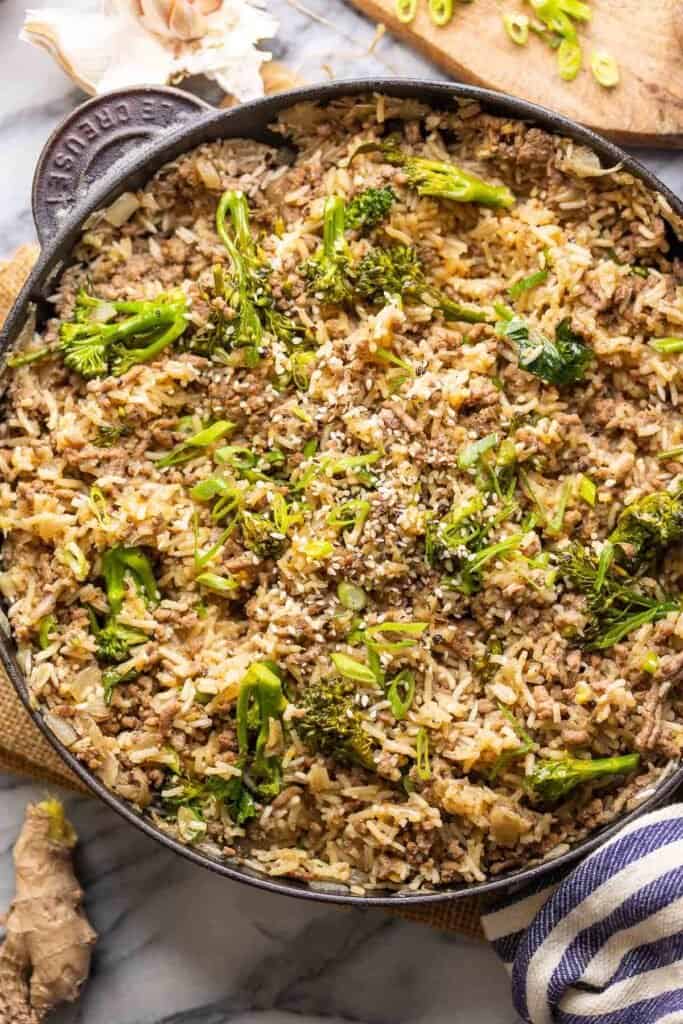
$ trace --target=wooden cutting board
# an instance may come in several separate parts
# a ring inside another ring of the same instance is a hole
[[[556,72],[556,52],[531,32],[527,46],[516,46],[508,37],[501,20],[504,12],[533,13],[531,7],[518,0],[474,0],[470,3],[455,2],[454,17],[445,29],[434,26],[427,11],[427,0],[418,0],[418,12],[412,24],[402,24],[394,14],[394,0],[351,0],[356,7],[425,54],[457,79],[516,95],[555,110],[627,144],[683,147],[683,0],[592,0],[592,22],[578,28],[584,55],[584,67],[573,82],[564,82]],[[615,89],[604,89],[596,83],[589,68],[592,49],[606,49],[620,64],[621,82]]]

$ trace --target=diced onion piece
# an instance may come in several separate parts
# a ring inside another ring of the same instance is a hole
[[[213,163],[206,159],[201,157],[196,160],[195,165],[197,172],[202,180],[203,184],[209,189],[220,190],[222,186],[220,177]]]
[[[134,193],[130,192],[125,192],[114,201],[107,209],[104,214],[104,218],[114,227],[119,227],[126,223],[141,205]]]
[[[44,716],[44,721],[55,735],[65,746],[69,747],[79,739],[78,734],[70,722],[48,711]]]

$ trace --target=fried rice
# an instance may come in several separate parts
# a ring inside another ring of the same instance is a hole
[[[676,493],[683,476],[683,454],[660,455],[683,444],[678,388],[683,356],[653,349],[651,339],[683,334],[683,269],[670,249],[680,227],[666,200],[621,168],[602,168],[594,154],[570,140],[483,112],[471,101],[444,112],[380,95],[288,110],[277,127],[289,144],[283,149],[235,139],[204,144],[163,167],[147,185],[91,218],[53,297],[53,319],[22,337],[23,348],[54,343],[83,286],[103,301],[141,300],[180,288],[189,307],[186,336],[152,361],[87,381],[54,357],[6,371],[0,443],[0,525],[4,533],[0,590],[33,700],[58,738],[108,787],[184,842],[266,873],[366,891],[476,882],[562,853],[599,826],[635,806],[680,755],[683,738],[678,680],[683,620],[677,606],[601,650],[582,643],[590,615],[586,596],[566,584],[557,561],[576,542],[598,555],[624,508],[654,492]],[[523,318],[548,337],[565,320],[593,351],[586,374],[568,387],[557,387],[519,365],[517,349],[495,318],[475,323],[452,321],[428,301],[329,304],[310,287],[305,264],[320,248],[324,199],[389,186],[396,197],[386,218],[369,231],[346,232],[353,264],[373,247],[414,246],[431,287],[460,303]],[[227,306],[214,296],[214,268],[234,269],[215,228],[216,205],[225,189],[244,192],[274,299],[307,336],[304,380],[294,378],[292,349],[268,333],[256,361],[238,347],[211,359],[187,343]],[[121,546],[145,551],[154,569],[160,600],[151,603],[126,575],[120,619],[145,637],[121,664],[117,685],[107,689],[93,625],[108,613],[102,555]],[[362,143],[393,136],[406,153],[452,162],[514,193],[515,205],[498,208],[419,195],[402,168]],[[227,535],[193,487],[216,474],[219,446],[248,451],[254,473],[234,461],[221,469],[248,515],[266,516],[280,494],[296,508],[271,545],[252,546],[238,527]],[[278,767],[278,785],[266,792],[253,772],[238,730],[238,695],[254,663],[275,667],[283,688],[282,712],[269,721],[264,756]],[[307,691],[350,672],[340,653],[357,665],[348,712],[360,726],[369,756],[362,760],[309,741]],[[641,754],[637,772],[575,787],[558,801],[539,801],[527,784],[538,762],[633,753]],[[429,532],[454,509],[479,508],[490,544],[511,541],[485,563],[473,588],[461,585],[462,550],[429,558]],[[216,421],[231,421],[230,436],[170,466],[157,463],[189,438]],[[645,584],[678,596],[683,560],[674,543]],[[505,501],[482,480],[497,471],[502,442],[514,468]],[[245,786],[251,810],[243,816],[209,779]],[[201,583],[196,555],[216,548],[202,570],[230,582],[224,593]],[[390,685],[402,672],[415,691],[400,712]],[[388,621],[411,629],[371,630]]]

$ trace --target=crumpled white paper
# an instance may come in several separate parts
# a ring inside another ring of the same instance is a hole
[[[174,83],[189,75],[203,74],[216,81],[223,90],[241,101],[263,96],[263,83],[259,73],[262,63],[270,59],[270,53],[257,49],[256,45],[261,39],[274,37],[279,23],[267,12],[243,0],[103,0],[99,10],[85,11],[54,9],[28,10],[20,38],[47,50],[73,80],[90,95],[130,86]]]

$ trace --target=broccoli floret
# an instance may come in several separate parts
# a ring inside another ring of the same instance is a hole
[[[117,621],[122,608],[125,591],[124,583],[126,575],[130,575],[139,591],[151,605],[157,603],[160,596],[149,559],[140,548],[115,547],[105,552],[101,559],[109,610],[103,625],[99,623],[97,615],[92,609],[88,609],[91,629],[96,641],[98,658],[102,661],[117,664],[130,658],[131,648],[147,642],[150,638],[146,633]],[[114,686],[129,678],[129,674],[114,676],[111,672],[104,677],[105,695],[110,697]]]
[[[89,613],[91,629],[96,641],[98,658],[104,662],[116,664],[123,662],[130,656],[130,648],[147,642],[149,638],[144,632],[117,622],[115,618],[110,616],[105,620],[105,624],[101,627],[94,611],[89,609]]]
[[[276,558],[282,553],[285,543],[285,536],[277,528],[275,523],[270,515],[265,513],[254,513],[244,509],[240,517],[240,523],[243,545],[261,558]]]
[[[491,315],[485,310],[463,305],[451,299],[440,290],[428,284],[416,250],[403,244],[388,248],[371,248],[352,270],[350,274],[355,292],[371,302],[385,301],[393,296],[404,302],[423,302],[441,311],[447,321],[459,321],[472,323],[489,321]]]
[[[543,801],[554,802],[564,797],[579,784],[612,775],[623,774],[634,771],[639,767],[640,756],[636,753],[626,755],[586,760],[569,757],[558,760],[544,760],[536,762],[534,769],[526,780],[534,795]]]
[[[446,562],[447,567],[457,566],[457,572],[443,578],[443,585],[469,596],[480,590],[483,582],[483,570],[489,562],[518,548],[523,538],[523,533],[516,533],[496,543],[486,543],[492,530],[509,517],[515,507],[511,502],[505,503],[497,514],[491,517],[484,516],[484,500],[479,495],[463,506],[454,506],[440,522],[428,522],[425,537],[425,557],[429,565]]]
[[[323,215],[323,244],[315,254],[304,265],[304,272],[311,292],[326,302],[334,304],[344,304],[352,299],[352,289],[348,274],[350,258],[348,245],[344,237],[345,223],[345,202],[340,196],[332,195],[326,199]]]
[[[331,678],[309,683],[299,702],[306,715],[297,721],[297,730],[302,741],[314,752],[341,760],[357,763],[368,769],[374,769],[371,738],[362,727],[362,715],[355,701],[356,689],[352,681],[344,678]]]
[[[406,154],[398,148],[394,140],[390,139],[382,143],[366,143],[359,147],[354,155],[373,150],[380,150],[386,162],[403,168],[410,184],[417,190],[418,194],[458,202],[474,202],[493,207],[511,208],[515,202],[515,197],[506,186],[495,186],[450,162],[433,160]]]
[[[374,227],[386,218],[396,198],[392,189],[388,187],[377,188],[371,187],[360,193],[347,205],[345,223],[347,228],[366,231]]]
[[[102,331],[94,331],[83,323],[68,322],[62,324],[59,333],[63,358],[66,366],[79,373],[87,379],[107,374],[109,370],[109,345]]]
[[[548,338],[521,317],[514,316],[505,323],[503,330],[504,335],[518,346],[518,356],[520,368],[537,376],[543,380],[559,387],[570,385],[585,377],[586,371],[593,358],[592,350],[572,328],[569,319],[562,320],[556,327],[554,342]]]
[[[628,584],[629,578],[620,566],[613,567],[613,546],[607,545],[599,559],[579,543],[573,545],[559,556],[558,565],[559,571],[565,583],[585,595],[589,614],[589,621],[583,633],[583,641],[588,650],[605,650],[622,640],[634,630],[645,624],[657,621],[680,607],[679,602],[666,597],[662,598],[648,595]]]
[[[202,779],[172,773],[168,779],[167,787],[174,794],[166,797],[162,791],[161,797],[162,803],[168,807],[188,806],[201,815],[207,800],[212,799],[219,801],[227,807],[233,820],[237,824],[242,825],[257,815],[253,798],[244,784],[243,780],[235,776],[227,780],[214,776]]]
[[[66,366],[88,379],[110,373],[118,375],[126,372],[130,367],[153,359],[185,331],[186,325],[186,300],[181,292],[160,296],[154,300],[105,302],[80,291],[73,321],[64,322],[60,325],[58,349],[62,355]],[[104,306],[110,318],[124,317],[113,322],[89,318],[98,314]],[[129,347],[132,342],[144,342],[142,346],[134,348]]]
[[[287,704],[282,687],[282,674],[275,663],[267,661],[259,661],[251,664],[240,685],[236,714],[238,743],[240,756],[243,765],[255,781],[259,795],[266,799],[272,799],[281,791],[281,763],[279,758],[268,754],[267,749],[272,721],[280,721]]]
[[[121,376],[134,366],[151,361],[183,334],[186,328],[186,320],[177,317],[169,326],[144,336],[147,344],[141,347],[131,348],[120,342],[116,341],[111,345],[110,354],[111,372],[117,376]]]
[[[415,299],[425,287],[425,277],[416,251],[410,246],[399,245],[391,248],[374,248],[368,251],[353,270],[353,285],[358,294],[371,301],[380,301],[390,296],[395,295],[403,299]]]
[[[232,292],[226,295],[235,315],[231,320],[219,314],[214,317],[215,333],[207,332],[200,338],[203,346],[210,352],[218,348],[245,348],[247,362],[252,366],[258,362],[266,333],[290,346],[303,342],[306,333],[303,328],[277,309],[268,282],[270,269],[259,252],[251,233],[247,200],[241,191],[226,191],[220,199],[216,213],[216,230],[228,252],[232,266],[233,284]],[[214,285],[225,291],[222,279],[214,274]],[[230,216],[231,233],[226,224]]]
[[[120,684],[134,681],[139,676],[139,671],[135,668],[124,671],[112,667],[105,670],[102,675],[102,683],[104,691],[104,701],[106,705],[110,704],[112,699],[115,688]],[[145,635],[145,641],[148,639]]]
[[[618,519],[616,526],[607,540],[617,549],[617,559],[632,572],[647,563],[653,563],[657,557],[667,546],[680,540],[683,536],[683,501],[680,495],[675,495],[662,491],[642,497],[624,509]]]

